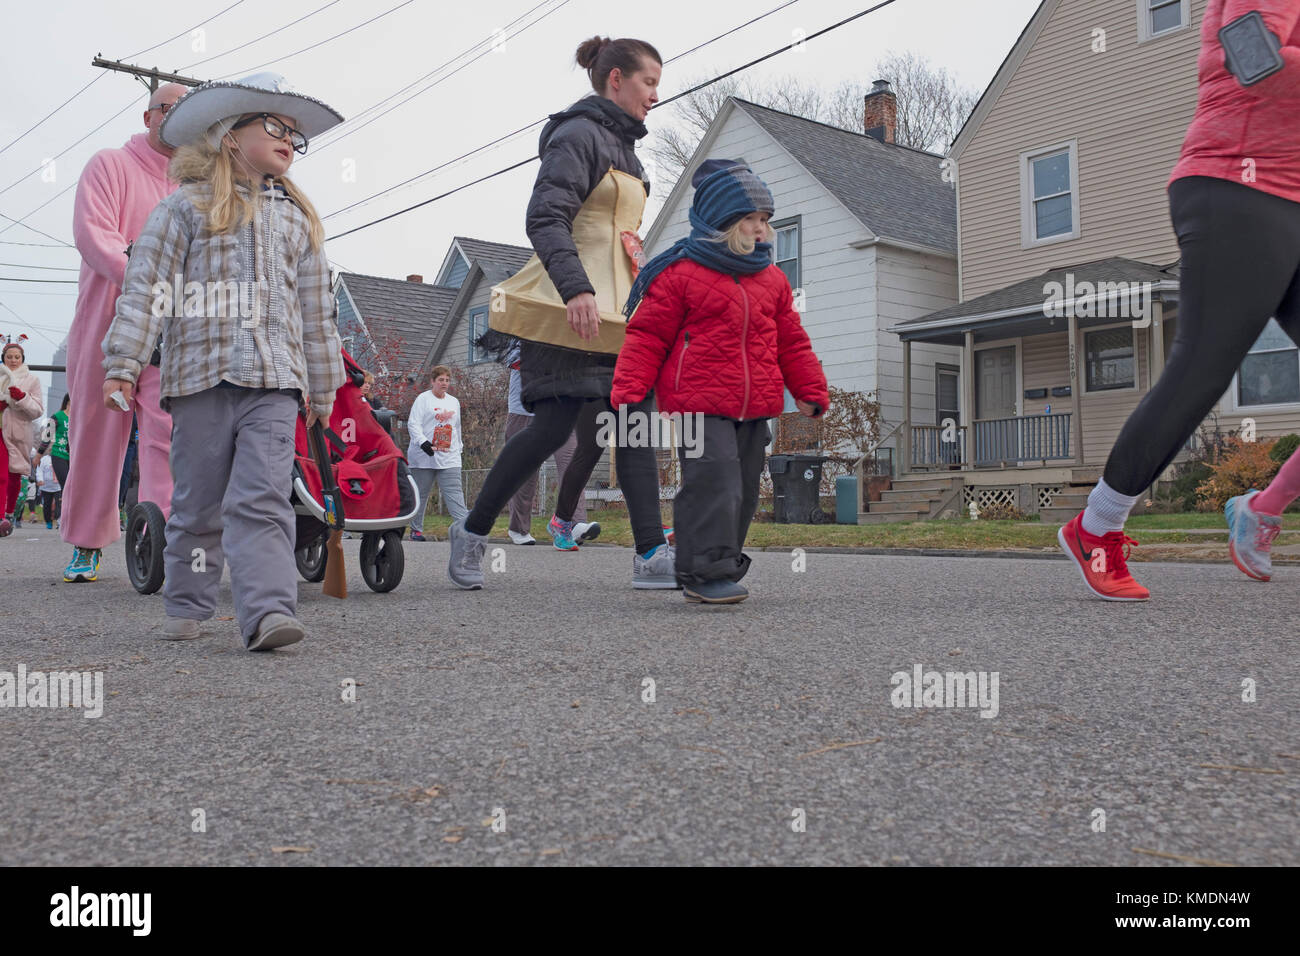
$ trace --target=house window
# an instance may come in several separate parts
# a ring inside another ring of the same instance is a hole
[[[474,364],[488,360],[488,353],[476,344],[476,340],[488,330],[488,306],[483,306],[469,311],[468,332],[469,337],[467,353],[468,364]]]
[[[1274,320],[1270,319],[1264,331],[1251,348],[1239,369],[1237,404],[1243,406],[1287,404],[1300,402],[1300,353],[1295,344]]]
[[[1137,10],[1139,42],[1144,42],[1190,25],[1189,0],[1137,0]]]
[[[1025,245],[1074,238],[1079,235],[1078,224],[1077,167],[1075,156],[1075,144],[1071,142],[1036,152],[1022,153],[1022,240]]]
[[[1133,328],[1127,327],[1085,332],[1085,389],[1089,392],[1133,388],[1136,384],[1135,342]]]
[[[801,264],[800,260],[801,242],[801,223],[796,219],[771,224],[776,235],[774,244],[775,262],[785,274],[793,290],[801,288]]]

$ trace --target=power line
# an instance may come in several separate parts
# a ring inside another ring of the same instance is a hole
[[[0,276],[0,281],[6,281],[49,284],[67,284],[78,285],[78,280],[67,279],[63,280],[53,279],[40,279],[20,278]]]
[[[805,37],[708,80],[657,104],[656,108],[660,108],[774,57],[793,48],[848,24],[866,15],[892,4],[896,0],[884,0],[872,6]],[[528,164],[541,158],[537,155],[426,200],[336,235],[327,237],[326,241],[343,237],[417,209],[467,188]]]
[[[100,73],[79,90],[48,113],[25,131],[0,149],[1,155],[19,141],[40,126],[83,93],[102,78],[106,74]],[[244,0],[236,0],[236,2],[186,31],[134,54],[127,58],[132,59],[156,49],[192,32],[244,2]]]
[[[188,65],[180,69],[187,71],[194,67],[231,54],[266,39],[315,15],[337,4],[341,0],[332,0],[328,3],[271,32],[226,51]]]
[[[403,0],[405,1],[357,25],[293,53],[278,57],[254,67],[241,70],[215,78],[218,79],[226,79],[238,75],[246,75],[257,72],[268,66],[296,56],[339,38],[378,20],[415,1],[413,0]]]
[[[67,245],[64,243],[30,243],[8,240],[0,240],[0,244],[30,247],[55,248],[62,248]]]
[[[471,59],[400,102],[333,137],[312,151],[310,155],[314,156],[338,142],[445,81],[479,60],[486,53],[480,53]],[[377,109],[385,103],[426,79],[438,73],[462,57],[467,56],[485,44],[494,42],[494,38],[490,37],[476,43],[466,50],[359,113],[351,122],[355,124],[363,115]],[[571,0],[562,0],[559,4],[519,30],[508,39],[521,34],[534,25],[567,5]],[[535,11],[553,0],[543,0],[501,29],[503,33]]]
[[[463,185],[411,206],[334,236],[327,237],[326,241],[343,237],[426,205],[482,182],[529,164],[538,157],[532,157]]]
[[[11,224],[3,229],[0,229],[0,233],[7,231],[15,225],[21,225],[25,228],[38,234],[54,240],[58,244],[75,250],[77,248],[72,243],[68,243],[39,229],[0,212],[0,217],[10,220]]]
[[[432,168],[324,216],[322,221],[363,205],[476,154],[514,137],[545,122],[548,117],[543,117],[537,121],[515,130]],[[799,0],[788,0],[778,6],[731,29],[670,58],[665,64],[670,64],[680,59],[790,6]]]
[[[0,266],[26,268],[50,271],[79,271],[79,267],[56,267],[33,265],[18,263],[14,263],[0,262]]]

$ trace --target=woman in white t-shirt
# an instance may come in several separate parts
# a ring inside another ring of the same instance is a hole
[[[414,541],[425,541],[422,531],[425,508],[433,483],[437,481],[442,499],[456,522],[469,514],[464,501],[461,477],[462,447],[461,413],[459,400],[447,391],[451,381],[450,368],[440,365],[430,372],[430,388],[415,399],[408,420],[409,444],[407,452],[408,463],[419,490],[418,508],[410,526],[410,538]]]

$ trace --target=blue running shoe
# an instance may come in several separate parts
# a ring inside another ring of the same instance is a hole
[[[552,535],[555,549],[566,551],[578,550],[578,546],[573,539],[574,521],[563,521],[554,515],[548,524],[548,532]]]
[[[68,583],[87,582],[97,581],[97,573],[101,558],[101,550],[74,547],[74,555],[64,571],[63,580]]]
[[[1271,546],[1281,529],[1281,517],[1256,513],[1249,503],[1260,491],[1252,489],[1244,495],[1230,498],[1225,505],[1225,514],[1229,528],[1229,552],[1236,566],[1251,578],[1264,582],[1271,579]]]

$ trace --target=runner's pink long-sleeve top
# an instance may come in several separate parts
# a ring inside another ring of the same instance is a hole
[[[1169,182],[1188,176],[1206,176],[1233,181],[1300,203],[1300,0],[1209,0],[1201,28],[1201,50],[1198,60],[1199,95],[1196,111]],[[1280,39],[1283,69],[1246,88],[1225,68],[1223,48],[1217,34],[1222,27],[1254,9],[1259,11],[1268,30]]]

